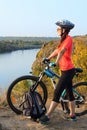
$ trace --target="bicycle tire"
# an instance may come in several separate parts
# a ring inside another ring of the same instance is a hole
[[[31,86],[29,85],[33,84],[33,83],[38,81],[38,77],[37,77],[30,75],[27,75],[20,77],[13,81],[9,87],[7,93],[7,101],[11,109],[17,114],[22,114],[22,110],[19,108],[21,101],[20,100],[22,100],[23,96],[23,95],[27,90],[28,92],[30,87],[31,89]],[[46,86],[45,85],[42,81],[40,81],[36,90],[39,91],[40,95],[41,93],[42,95],[41,94],[43,102],[45,104],[47,100],[48,95]],[[20,103],[18,102],[20,101]]]
[[[78,102],[80,103],[77,102],[76,104],[78,108],[80,104],[80,109],[82,105],[87,103],[87,82],[80,82],[73,85],[74,90],[75,88],[77,92],[80,93],[80,96],[81,94],[84,99],[84,103],[82,102],[83,103]],[[64,104],[65,110],[65,111],[69,113],[70,112],[68,103],[66,103]],[[73,94],[76,95],[76,93]],[[84,111],[85,111],[85,110],[84,109]]]

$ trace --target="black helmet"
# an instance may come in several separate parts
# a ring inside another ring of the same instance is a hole
[[[68,29],[72,29],[75,25],[71,22],[67,20],[59,20],[61,21],[57,21],[56,24],[57,25],[63,28]]]

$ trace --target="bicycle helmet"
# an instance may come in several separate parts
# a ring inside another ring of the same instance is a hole
[[[71,22],[67,20],[59,20],[61,21],[57,21],[56,24],[56,25],[66,29],[72,29],[75,25]]]

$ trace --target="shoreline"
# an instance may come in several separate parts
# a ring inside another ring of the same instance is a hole
[[[10,52],[13,51],[17,50],[30,49],[35,49],[43,47],[41,46],[48,42],[56,39],[57,41],[57,38],[55,37],[0,37],[0,53]]]
[[[4,54],[9,53],[16,51],[22,51],[27,50],[40,49],[42,47],[30,47],[28,48],[22,48],[14,49],[7,51],[9,50],[1,52],[0,53],[0,54]]]

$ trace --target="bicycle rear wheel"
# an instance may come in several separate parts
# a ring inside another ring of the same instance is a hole
[[[75,103],[77,108],[76,111],[79,112],[81,113],[79,114],[84,113],[84,115],[87,110],[87,82],[80,82],[78,83],[73,85],[73,89],[74,87],[73,92],[75,99]],[[68,103],[65,103],[65,107],[66,111],[70,112],[69,111],[69,107]]]
[[[12,83],[9,87],[7,93],[7,101],[10,107],[14,112],[18,114],[22,114],[22,111],[20,105],[22,104],[23,100],[23,96],[26,92],[30,90],[30,87],[31,89],[38,80],[38,77],[32,76],[28,75],[30,76],[23,76],[18,78],[14,81]],[[41,95],[44,105],[45,104],[47,100],[47,91],[46,87],[42,81],[40,81],[37,86],[35,90],[36,91]]]

